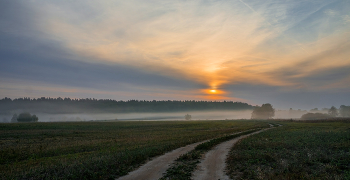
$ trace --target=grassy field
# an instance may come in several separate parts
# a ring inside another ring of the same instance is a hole
[[[2,179],[113,179],[125,174],[146,161],[151,157],[157,156],[176,148],[200,141],[227,135],[235,132],[244,131],[250,129],[268,127],[267,122],[255,121],[173,121],[169,122],[159,121],[137,122],[124,122],[73,122],[51,123],[28,123],[0,124],[0,167]]]
[[[228,173],[232,179],[350,179],[350,120],[341,122],[311,121],[314,123],[306,122],[273,122],[279,124],[283,124],[283,126],[258,134],[242,140],[231,150],[227,160],[228,168]]]

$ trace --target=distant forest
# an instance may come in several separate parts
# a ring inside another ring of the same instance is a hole
[[[93,99],[89,98],[83,99],[59,98],[50,98],[42,97],[37,99],[25,98],[18,98],[16,99],[4,98],[0,100],[0,114],[7,114],[22,111],[20,112],[51,113],[117,113],[140,112],[168,112],[191,111],[214,110],[251,110],[256,107],[243,102],[223,101],[224,102],[216,101],[196,101],[192,100],[182,101],[173,101],[169,100],[165,101],[156,101],[136,100],[120,101],[109,99]]]

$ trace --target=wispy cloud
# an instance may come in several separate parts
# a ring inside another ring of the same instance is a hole
[[[289,0],[285,1],[273,0],[261,1],[257,0],[217,1],[183,1],[158,0],[150,1],[133,0],[125,1],[111,1],[107,0],[91,1],[77,0],[73,2],[48,0],[12,2],[1,1],[4,6],[0,20],[3,43],[0,44],[5,54],[11,51],[24,54],[13,62],[6,62],[2,76],[8,78],[25,78],[45,82],[54,81],[65,86],[74,86],[80,83],[79,88],[92,88],[91,80],[97,80],[102,87],[112,90],[112,86],[106,84],[115,82],[127,84],[153,96],[166,97],[172,93],[181,96],[186,88],[191,97],[210,99],[241,98],[225,87],[249,83],[255,86],[265,86],[295,89],[309,85],[309,90],[330,89],[332,84],[334,88],[346,89],[350,87],[340,82],[348,82],[347,77],[340,79],[328,77],[339,76],[335,72],[339,70],[346,71],[350,64],[349,42],[350,16],[349,10],[350,5],[349,1],[325,0],[299,1]],[[26,70],[22,74],[16,69],[8,70],[16,63],[27,63],[21,57],[30,54],[27,65],[46,70],[39,72]],[[157,86],[165,92],[152,92],[148,87]],[[210,89],[216,89],[223,94],[210,94]],[[86,69],[91,72],[74,72],[74,69]],[[35,46],[30,46],[27,42],[31,42]],[[48,64],[38,66],[44,62]],[[325,71],[329,74],[321,75]],[[64,74],[59,73],[66,70]]]

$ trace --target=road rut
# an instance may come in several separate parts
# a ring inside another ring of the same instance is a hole
[[[205,141],[204,141],[188,145],[174,150],[163,155],[157,157],[146,163],[136,170],[129,173],[128,175],[120,177],[118,180],[156,180],[162,177],[163,175],[170,166],[179,156],[188,152],[192,150],[198,145],[204,142],[209,141],[207,140]]]
[[[246,135],[244,135],[217,145],[214,149],[207,152],[204,159],[202,160],[198,166],[199,168],[194,173],[192,177],[192,179],[197,180],[229,180],[230,178],[226,175],[225,171],[226,165],[225,161],[228,154],[233,145],[237,143],[238,141],[251,135],[259,133],[266,130],[270,129],[272,128],[267,128],[269,129],[265,129]]]

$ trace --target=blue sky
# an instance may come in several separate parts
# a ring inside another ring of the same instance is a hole
[[[278,109],[299,108],[306,109],[345,105],[350,105],[350,5],[350,1],[342,0],[305,0],[301,1],[289,0],[281,0],[187,1],[156,1],[132,0],[128,1],[90,0],[62,1],[46,0],[10,1],[0,0],[0,98],[39,97],[104,98],[122,100],[134,99],[159,100],[224,100],[241,101],[256,105],[271,103]]]

